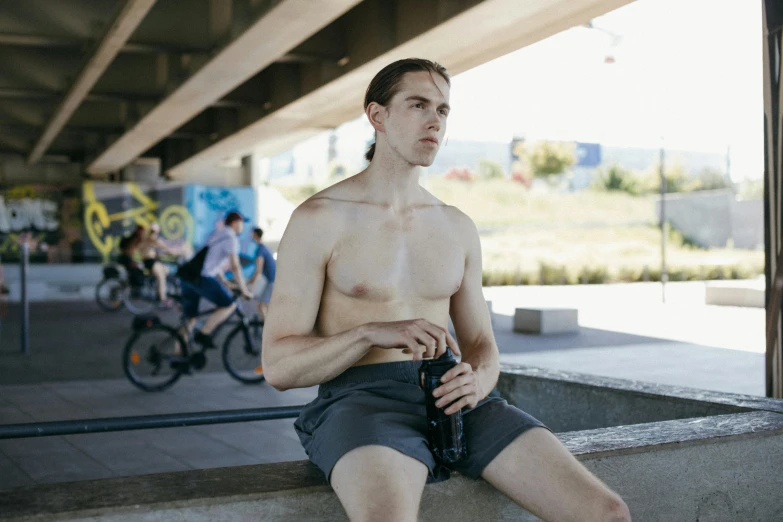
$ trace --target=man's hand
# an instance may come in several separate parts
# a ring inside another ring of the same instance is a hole
[[[396,349],[402,348],[404,353],[413,355],[413,360],[417,361],[426,358],[437,358],[445,352],[448,346],[455,355],[462,355],[456,341],[447,330],[424,319],[416,319],[393,322],[371,323],[366,325],[368,338],[373,345],[383,348]]]
[[[246,288],[241,290],[242,297],[246,300],[252,300],[253,298],[253,294],[246,289]]]
[[[469,363],[461,362],[446,372],[441,379],[442,385],[437,388],[433,391],[433,396],[439,399],[435,403],[437,407],[442,408],[448,405],[448,408],[443,411],[449,416],[465,407],[474,408],[478,402],[483,396],[477,377]]]

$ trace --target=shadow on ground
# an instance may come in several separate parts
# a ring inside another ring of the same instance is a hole
[[[104,312],[93,302],[73,302],[30,303],[29,355],[21,354],[21,306],[17,303],[8,303],[0,317],[0,385],[17,384],[32,384],[57,381],[124,378],[121,361],[122,351],[132,332],[131,327],[133,315],[126,311]],[[219,351],[208,352],[208,363],[202,372],[224,371],[220,359]],[[178,324],[179,313],[174,310],[165,310],[158,314],[162,321],[173,326]],[[222,336],[218,336],[218,343],[222,345]]]
[[[521,353],[599,347],[611,347],[652,343],[658,344],[676,342],[671,340],[637,335],[620,332],[584,327],[580,327],[579,331],[575,333],[548,335],[526,334],[512,331],[513,317],[494,313],[493,322],[495,337],[501,353]]]

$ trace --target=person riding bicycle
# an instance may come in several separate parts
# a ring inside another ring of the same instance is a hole
[[[132,290],[136,291],[143,285],[144,277],[144,273],[142,267],[134,260],[134,256],[144,233],[144,228],[138,225],[135,230],[128,236],[123,237],[118,244],[120,252],[117,258],[117,262],[126,269],[128,280]]]
[[[231,211],[226,215],[223,228],[213,233],[207,241],[208,249],[199,278],[191,281],[182,280],[182,300],[183,314],[188,320],[188,329],[192,329],[198,314],[199,302],[202,297],[212,302],[218,307],[207,319],[201,329],[194,332],[194,340],[206,348],[216,348],[211,335],[214,329],[229,317],[234,311],[236,303],[227,286],[235,286],[240,290],[242,297],[249,300],[253,297],[244,280],[239,260],[239,237],[244,227],[244,222],[249,220],[237,211]],[[223,274],[229,268],[234,273],[234,284],[229,284]]]
[[[170,308],[173,304],[172,300],[167,297],[167,283],[166,279],[169,274],[169,270],[167,266],[159,261],[159,250],[170,255],[178,255],[178,252],[170,248],[164,243],[160,237],[160,225],[157,223],[152,223],[147,234],[142,237],[138,245],[138,250],[140,251],[144,266],[156,279],[159,305],[162,308]]]

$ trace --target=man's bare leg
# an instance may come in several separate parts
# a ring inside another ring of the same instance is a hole
[[[374,521],[413,522],[417,521],[421,497],[428,473],[427,467],[421,462],[385,446],[372,445],[358,448],[347,453],[338,460],[331,473],[331,484],[351,522]]]
[[[216,311],[209,315],[202,328],[201,327],[201,332],[207,335],[210,335],[216,327],[225,321],[234,311],[238,303],[234,302],[232,304],[226,307],[217,309]]]
[[[517,503],[546,521],[601,522],[627,522],[631,520],[629,511],[622,499],[585,468],[552,433],[542,428],[533,428],[518,437],[497,456],[484,470],[482,477]]]
[[[631,518],[628,508],[619,496],[585,468],[553,434],[543,428],[533,428],[520,435],[510,444],[486,467],[481,475],[484,479],[524,508],[546,521],[581,522],[629,522]]]

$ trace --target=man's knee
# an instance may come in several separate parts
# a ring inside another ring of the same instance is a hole
[[[600,512],[596,518],[597,521],[604,522],[631,522],[631,517],[629,509],[625,502],[616,494],[612,492],[609,492],[599,505]]]

